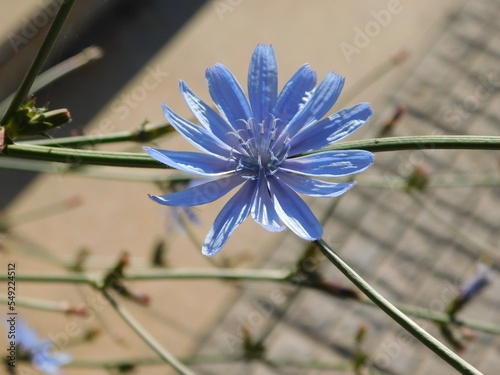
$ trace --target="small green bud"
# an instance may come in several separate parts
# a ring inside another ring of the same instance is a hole
[[[12,140],[22,137],[28,137],[42,134],[49,130],[60,126],[70,121],[71,119],[69,111],[65,108],[48,111],[46,108],[39,108],[35,107],[34,99],[32,97],[24,106],[19,109],[5,127],[8,137]]]
[[[38,114],[31,119],[29,123],[34,125],[37,124],[42,124],[46,126],[48,131],[51,128],[58,127],[70,121],[71,119],[69,111],[65,108],[45,112]]]
[[[15,127],[16,130],[13,135],[10,131],[9,135],[13,138],[34,136],[39,135],[47,131],[60,126],[70,121],[71,118],[68,109],[60,109],[44,112],[40,112],[33,115],[30,119],[26,121],[26,118]]]

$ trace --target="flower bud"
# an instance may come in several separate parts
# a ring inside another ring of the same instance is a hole
[[[39,108],[35,107],[34,99],[30,99],[23,107],[19,108],[15,114],[6,126],[7,136],[12,140],[22,137],[28,137],[42,134],[49,130],[60,126],[70,121],[71,118],[68,110],[64,108],[49,111],[45,108]]]
[[[380,133],[380,137],[385,137],[391,134],[393,130],[400,121],[401,119],[406,113],[407,112],[406,107],[402,106],[403,105],[398,105],[394,110],[391,117],[386,121]]]
[[[58,109],[41,113],[34,116],[28,123],[35,125],[36,124],[43,124],[48,130],[52,128],[58,127],[70,121],[71,119],[70,112],[65,108],[61,108],[63,109]]]
[[[425,190],[429,182],[429,178],[430,172],[428,168],[424,165],[417,165],[412,172],[407,178],[406,185],[406,191],[416,190],[421,191]]]

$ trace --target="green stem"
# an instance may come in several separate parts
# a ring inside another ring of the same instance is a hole
[[[12,233],[8,233],[3,239],[8,245],[9,250],[16,254],[22,255],[29,258],[35,259],[38,261],[44,262],[48,264],[55,265],[59,266],[66,269],[70,268],[72,264],[65,259],[25,240],[23,238],[16,235]]]
[[[96,368],[113,369],[125,367],[155,365],[164,363],[160,359],[152,358],[134,358],[130,359],[122,359],[107,361],[98,361],[80,360],[76,359],[64,367],[68,368]],[[285,358],[281,359],[269,359],[264,362],[277,367],[285,366],[289,367],[307,369],[324,369],[344,371],[350,371],[354,368],[350,362],[341,362],[335,363],[316,360],[306,360],[302,361],[295,358]],[[242,362],[248,361],[248,359],[240,356],[223,356],[209,355],[202,356],[199,355],[188,357],[182,359],[183,363],[196,364],[222,364]],[[371,368],[371,370],[378,374],[386,374]]]
[[[450,188],[473,187],[483,187],[500,186],[500,178],[493,176],[499,172],[494,171],[490,172],[486,172],[479,174],[460,174],[445,176],[442,175],[429,177],[429,180],[426,189],[437,188]],[[407,189],[407,179],[400,177],[392,176],[388,179],[374,178],[362,178],[357,179],[357,187],[381,189],[394,189],[403,190]],[[3,167],[1,161],[0,159],[0,167]]]
[[[54,139],[46,139],[18,142],[17,145],[31,145],[57,147],[74,147],[93,146],[98,144],[102,144],[124,142],[138,142],[142,143],[150,141],[158,137],[174,131],[174,128],[168,123],[163,122],[161,123],[141,126],[139,129],[132,131],[126,131],[107,134],[101,134],[77,136],[56,138]]]
[[[84,49],[80,52],[59,63],[48,69],[39,75],[34,82],[31,91],[33,94],[69,74],[103,57],[103,50],[99,47],[95,46],[91,46]]]
[[[168,186],[171,182],[182,181],[187,182],[194,177],[184,172],[180,172],[175,174],[159,174],[152,170],[127,170],[123,169],[119,170],[115,169],[111,170],[97,166],[89,166],[81,168],[72,168],[71,165],[64,165],[57,163],[49,163],[41,161],[6,158],[0,158],[0,168],[7,169],[31,171],[41,173],[49,173],[61,175],[77,174],[80,177],[85,177],[110,180],[142,182],[161,184],[161,186]]]
[[[165,166],[153,159],[145,153],[141,154],[137,153],[113,152],[72,149],[38,146],[23,144],[18,144],[9,146],[4,149],[4,154],[11,157],[66,163],[77,166],[82,165],[100,165],[145,168],[165,168]]]
[[[24,143],[9,145],[4,149],[3,154],[10,157],[58,162],[82,165],[86,164],[146,168],[165,168],[165,166],[150,157],[146,154],[136,153],[112,152],[57,148],[34,145]],[[342,142],[314,152],[314,153],[332,150],[339,150],[360,149],[374,152],[433,149],[469,149],[500,150],[500,136],[440,135],[442,136],[422,136],[392,137],[345,142]]]
[[[204,269],[169,269],[139,273],[127,273],[123,275],[123,280],[155,280],[178,279],[213,279],[246,280],[271,281],[285,281],[289,274],[289,271],[279,270],[241,269],[209,268]],[[99,273],[76,273],[65,275],[17,275],[15,280],[25,282],[52,282],[87,283],[93,280],[99,280],[103,276]],[[0,275],[0,281],[8,281],[7,275]]]
[[[288,271],[278,270],[246,269],[230,269],[221,268],[217,269],[168,269],[151,272],[137,273],[127,273],[123,275],[123,280],[141,280],[200,279],[238,280],[286,282],[291,284],[319,290],[331,295],[325,288],[318,287],[313,284],[291,278]],[[480,321],[451,319],[447,314],[419,307],[400,304],[396,304],[396,307],[407,314],[420,318],[446,324],[453,324],[492,334],[500,334],[500,327],[492,325],[487,325]],[[15,280],[25,282],[62,282],[82,284],[80,283],[87,283],[95,285],[99,285],[98,280],[102,280],[102,274],[92,273],[74,273],[67,275],[17,275]],[[362,299],[360,300],[352,300],[371,305],[375,303],[368,299]],[[0,281],[7,281],[9,278],[5,275],[0,275]]]
[[[160,365],[165,362],[160,358],[129,358],[110,360],[91,360],[75,359],[65,366],[65,368],[92,368],[113,369],[127,367],[127,368],[139,366]]]
[[[415,317],[439,323],[448,324],[464,327],[474,330],[491,334],[500,335],[500,326],[497,326],[485,324],[481,321],[466,320],[461,320],[456,318],[452,319],[448,314],[441,312],[418,307],[412,305],[400,304],[395,303],[394,306],[405,314]],[[367,305],[376,306],[376,304],[371,300],[367,298],[362,298],[360,302]]]
[[[335,253],[323,239],[314,240],[315,244],[328,260],[332,263],[355,285],[383,311],[402,327],[420,341],[441,358],[462,374],[480,375],[482,373],[467,362],[436,339],[405,315],[380,294]]]
[[[337,143],[333,145],[311,153],[333,150],[361,149],[373,152],[398,151],[411,150],[454,149],[471,149],[494,150],[500,150],[500,136],[480,136],[458,135],[444,135],[430,136],[413,136],[391,137],[379,138]]]
[[[28,211],[19,213],[15,215],[8,216],[0,220],[0,229],[9,230],[16,226],[39,220],[62,213],[65,213],[80,204],[80,199],[77,197],[73,197],[64,200],[48,204],[43,206],[32,208]]]
[[[97,275],[78,273],[74,274],[62,275],[42,275],[44,274],[36,275],[16,275],[16,281],[25,282],[37,282],[60,283],[73,283],[77,284],[86,283],[91,283],[96,281],[99,279]],[[4,275],[0,276],[0,281],[7,281],[8,277]]]
[[[152,336],[140,324],[124,307],[119,304],[110,296],[106,290],[102,290],[103,294],[117,312],[123,319],[144,341],[146,343],[167,363],[171,365],[179,374],[186,375],[195,375],[195,373],[189,369],[168,351]]]
[[[62,28],[64,23],[68,16],[76,0],[65,0],[62,1],[59,9],[55,16],[53,21],[37,54],[28,71],[1,120],[0,124],[6,125],[18,109],[21,106],[28,95],[33,84],[44,64],[48,55],[54,44],[56,39]]]
[[[283,281],[289,276],[289,271],[279,270],[251,269],[245,269],[207,268],[205,269],[174,269],[162,270],[140,274],[127,274],[123,277],[128,280],[145,280],[168,279],[218,279],[241,280],[275,281]]]
[[[70,73],[84,66],[93,61],[102,57],[102,51],[99,47],[91,46],[74,56],[73,56],[49,69],[39,75],[34,82],[30,93],[34,93]],[[3,112],[9,103],[13,100],[15,93],[14,93],[2,101],[0,105],[0,112]]]
[[[22,297],[16,297],[15,304],[16,302],[16,306],[21,306],[34,309],[54,312],[58,312],[67,313],[69,309],[59,302],[56,302],[39,299]],[[0,304],[8,304],[9,300],[7,295],[0,295]]]
[[[98,368],[109,369],[113,369],[125,367],[156,365],[164,363],[160,359],[154,358],[137,358],[125,359],[126,358],[107,361],[100,361],[80,360],[76,359],[64,367],[69,368],[82,368],[93,369]],[[298,360],[295,358],[281,358],[277,359],[266,359],[264,363],[277,367],[285,366],[295,368],[325,370],[335,370],[344,372],[353,370],[353,365],[349,362],[326,362],[318,360]],[[223,364],[243,362],[248,362],[247,358],[236,356],[197,355],[181,359],[183,363],[196,364]],[[379,374],[387,374],[372,367],[371,366],[370,373]]]
[[[33,160],[0,158],[0,168],[7,169],[30,171],[41,173],[70,174],[77,174],[84,177],[113,180],[149,182],[160,184],[178,181],[186,181],[192,179],[194,175],[179,173],[175,175],[159,175],[153,171],[145,173],[130,171],[120,172],[116,170],[103,169],[98,166],[74,169],[69,166]],[[459,174],[444,176],[431,176],[426,189],[435,188],[487,187],[500,186],[500,178],[493,176],[498,172],[494,171],[488,172],[486,171],[480,174]],[[391,175],[390,180],[379,178],[356,178],[358,188],[393,189],[403,190],[407,188],[407,179]],[[336,203],[339,199],[334,200]]]

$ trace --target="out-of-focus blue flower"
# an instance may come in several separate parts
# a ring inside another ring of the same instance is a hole
[[[47,339],[40,339],[34,330],[28,327],[23,319],[18,319],[16,323],[16,341],[18,348],[18,354],[19,358],[25,358],[31,361],[31,362],[36,369],[51,375],[61,374],[60,367],[69,363],[72,361],[72,357],[66,353],[58,353],[54,352],[54,348],[52,342]]]
[[[166,216],[173,221],[173,226],[177,232],[184,234],[186,233],[186,225],[192,224],[196,225],[200,225],[201,221],[192,207],[185,206],[181,207],[173,206],[167,209]],[[189,188],[197,186],[205,181],[201,179],[192,179],[187,182],[182,183],[180,187],[178,183],[174,185],[174,191],[179,190],[179,187],[185,188]],[[166,229],[168,234],[171,230],[172,227],[169,222]]]
[[[206,77],[210,94],[220,115],[194,94],[184,82],[180,81],[180,91],[188,106],[202,126],[197,126],[178,115],[164,103],[163,108],[166,118],[190,143],[205,153],[172,151],[145,147],[150,156],[171,167],[197,175],[220,178],[201,185],[168,195],[150,197],[159,203],[170,206],[191,206],[209,203],[221,197],[239,185],[244,185],[227,203],[218,215],[205,240],[202,251],[204,255],[213,255],[220,251],[232,233],[249,215],[268,231],[281,231],[288,227],[297,235],[307,240],[319,239],[323,231],[321,225],[309,208],[297,193],[317,197],[336,197],[349,190],[356,183],[334,183],[316,179],[315,177],[339,177],[361,172],[373,164],[373,154],[362,150],[327,151],[306,155],[302,154],[328,146],[350,135],[367,121],[373,113],[368,103],[358,104],[323,118],[335,103],[343,87],[344,79],[331,71],[316,88],[316,74],[306,63],[293,75],[278,96],[278,74],[273,46],[259,45],[253,53],[248,74],[248,98],[231,72],[220,63],[206,70]]]
[[[490,283],[491,275],[492,275],[491,268],[483,263],[478,263],[476,273],[461,285],[458,298],[461,303],[464,304],[469,301],[476,296]]]
[[[185,230],[185,226],[184,217],[190,222],[194,224],[199,225],[200,221],[198,217],[194,211],[189,207],[172,207],[171,211],[167,214],[172,217],[174,221],[175,225],[178,231],[183,233]]]

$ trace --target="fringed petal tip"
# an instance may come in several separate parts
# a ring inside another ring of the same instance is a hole
[[[202,255],[204,256],[211,257],[217,254],[222,248],[214,248],[212,244],[210,243],[204,243],[202,249]]]

